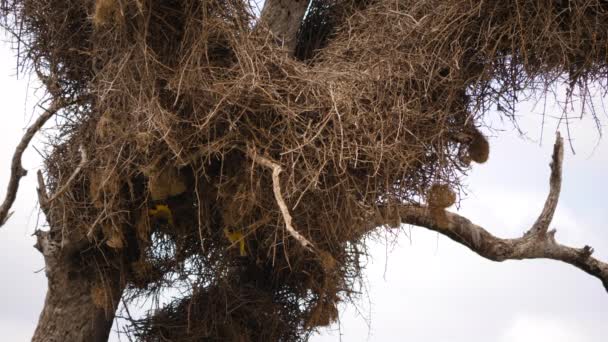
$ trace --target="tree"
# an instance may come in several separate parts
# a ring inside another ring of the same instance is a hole
[[[37,231],[37,247],[45,258],[49,289],[34,341],[106,341],[119,302],[129,303],[167,288],[185,289],[183,297],[131,323],[131,334],[140,340],[280,341],[305,340],[310,332],[337,319],[336,304],[349,298],[361,272],[360,257],[365,254],[366,237],[380,227],[396,227],[404,223],[432,229],[490,260],[545,258],[566,262],[600,279],[608,290],[608,264],[593,258],[591,247],[574,248],[559,244],[549,228],[559,197],[564,144],[558,132],[552,157],[549,194],[537,221],[520,239],[500,239],[464,217],[445,210],[456,202],[460,182],[472,164],[487,161],[490,145],[479,129],[485,114],[494,105],[511,118],[516,101],[530,92],[546,92],[551,84],[562,82],[568,86],[567,102],[576,96],[589,103],[589,85],[605,85],[608,38],[608,5],[600,1],[323,1],[267,0],[258,21],[245,1],[233,1],[3,0],[1,5],[6,27],[14,33],[23,67],[32,67],[47,89],[46,110],[27,131],[14,154],[6,200],[0,208],[0,222],[5,223],[24,171],[19,159],[32,138],[50,118],[57,117],[57,134],[50,137],[44,173],[38,172],[40,206],[46,217],[49,230]]]

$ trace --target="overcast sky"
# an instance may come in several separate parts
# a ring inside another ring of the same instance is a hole
[[[489,341],[508,342],[578,341],[604,342],[608,333],[608,296],[598,280],[569,265],[553,261],[514,261],[495,263],[484,259],[446,238],[417,227],[406,227],[394,245],[374,244],[366,273],[366,291],[356,310],[351,306],[341,307],[341,322],[313,337],[312,342],[352,341],[483,342]],[[461,203],[460,213],[500,237],[518,237],[532,224],[542,207],[548,188],[549,162],[557,121],[547,120],[543,141],[539,141],[542,115],[529,103],[520,105],[520,122],[529,139],[520,138],[510,127],[495,119],[492,125],[506,130],[490,138],[491,150],[489,162],[474,168],[466,181],[470,193]],[[13,208],[15,213],[0,231],[0,339],[4,341],[28,341],[32,336],[44,299],[46,288],[42,256],[31,246],[36,242],[31,235],[39,219],[35,187],[35,174],[42,162],[31,147],[24,155],[23,164],[30,174],[22,180],[19,194]],[[600,139],[592,121],[588,118],[572,123],[573,141],[576,155],[566,148],[562,194],[552,228],[557,228],[557,241],[577,247],[589,244],[595,248],[597,257],[608,260],[608,181],[608,142]],[[9,173],[10,159],[24,129],[31,121],[36,97],[27,79],[16,79],[16,62],[7,44],[0,44],[0,99],[1,107],[0,193],[3,199]],[[558,114],[557,109],[549,108],[549,112]],[[602,114],[604,123],[608,121],[608,116]]]

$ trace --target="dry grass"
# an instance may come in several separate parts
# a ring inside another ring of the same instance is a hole
[[[489,143],[477,129],[485,113],[495,105],[509,111],[525,89],[543,91],[557,80],[568,84],[570,93],[587,100],[589,83],[606,84],[608,37],[608,4],[602,1],[499,0],[485,1],[316,1],[301,31],[296,61],[273,44],[264,28],[253,29],[251,10],[241,1],[148,1],[6,0],[2,2],[9,27],[21,38],[21,60],[61,90],[50,95],[80,100],[82,104],[66,109],[58,125],[60,133],[51,139],[46,172],[50,188],[59,189],[79,161],[77,146],[83,145],[91,159],[81,174],[54,203],[55,221],[69,228],[72,239],[90,239],[99,248],[120,249],[127,261],[123,275],[132,286],[131,298],[150,295],[189,278],[190,293],[151,317],[133,323],[133,334],[146,341],[161,333],[179,340],[265,341],[305,339],[310,331],[336,320],[335,304],[349,297],[360,276],[360,262],[371,218],[379,207],[424,201],[435,184],[444,184],[452,195],[471,160],[481,163],[489,158]],[[285,217],[273,193],[272,171],[251,159],[250,150],[281,167],[280,190],[295,229],[315,247],[306,249],[285,230]],[[233,248],[224,231],[228,228],[245,236],[246,255]],[[151,217],[148,210],[159,204],[170,207],[172,220]]]

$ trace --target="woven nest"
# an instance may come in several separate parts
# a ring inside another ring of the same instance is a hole
[[[351,297],[361,274],[360,259],[365,253],[365,239],[373,229],[369,222],[382,210],[405,203],[424,203],[440,187],[451,204],[470,163],[488,160],[489,144],[478,128],[485,112],[498,105],[508,116],[524,89],[545,91],[557,81],[568,84],[568,95],[588,99],[588,84],[606,84],[608,37],[608,2],[535,0],[314,1],[299,33],[295,58],[284,52],[243,1],[147,0],[4,0],[2,5],[6,26],[18,35],[22,65],[33,68],[45,82],[51,97],[75,102],[61,113],[57,134],[51,137],[46,164],[46,180],[51,191],[60,188],[81,160],[79,146],[89,157],[84,169],[53,204],[51,221],[66,228],[70,241],[90,241],[98,250],[121,256],[121,266],[95,261],[102,270],[120,266],[130,289],[127,300],[153,295],[165,288],[189,288],[169,305],[132,324],[130,333],[145,341],[169,336],[174,341],[291,341],[304,339],[316,328],[330,324],[337,318],[336,304]],[[286,218],[275,195],[277,186],[291,217],[291,225],[311,245],[307,247],[286,230]],[[277,184],[268,163],[282,168]],[[398,217],[385,217],[382,222],[398,222]]]

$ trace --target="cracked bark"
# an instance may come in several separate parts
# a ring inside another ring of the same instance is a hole
[[[101,251],[92,245],[80,234],[64,234],[62,225],[55,217],[51,203],[60,193],[62,188],[52,196],[47,195],[42,173],[38,172],[38,196],[41,209],[45,214],[50,227],[49,231],[36,231],[37,242],[35,246],[44,257],[48,287],[44,305],[32,341],[37,342],[89,341],[96,342],[104,342],[108,340],[114,318],[124,287],[120,272],[120,254],[105,253],[101,259],[100,255]],[[93,295],[94,288],[103,289],[102,296],[95,299]],[[101,267],[92,261],[102,259],[111,266]],[[83,151],[81,163],[73,173],[77,173],[86,161],[86,155]],[[88,249],[87,255],[81,254]]]
[[[90,266],[80,265],[78,256],[65,253],[51,239],[51,233],[38,231],[37,236],[37,242],[36,246],[44,256],[46,266],[45,271],[48,281],[48,288],[43,309],[40,315],[39,321],[32,340],[34,342],[43,342],[83,341],[102,342],[107,341],[112,325],[116,309],[123,290],[118,273],[105,272],[104,277],[100,277],[96,269]],[[103,284],[103,288],[106,289],[105,308],[94,301],[92,294],[92,288],[97,284]]]

